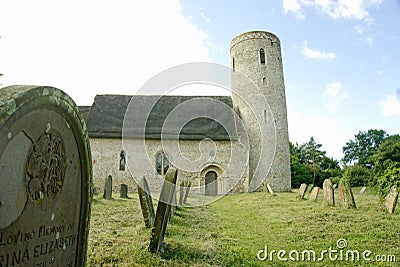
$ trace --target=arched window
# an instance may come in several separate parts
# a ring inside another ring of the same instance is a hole
[[[120,153],[119,169],[121,171],[125,171],[126,167],[126,151],[124,150],[123,149]]]
[[[260,55],[260,62],[261,64],[265,64],[265,52],[263,48],[262,47],[259,51]]]
[[[267,86],[267,80],[264,76],[262,79],[262,84],[263,86]]]
[[[166,154],[163,152],[158,152],[156,155],[156,169],[157,173],[163,176],[164,176],[169,168],[170,164]]]

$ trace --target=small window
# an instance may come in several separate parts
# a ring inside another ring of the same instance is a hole
[[[263,86],[267,86],[267,80],[264,76],[262,79],[262,84]]]
[[[261,64],[265,64],[265,52],[263,48],[262,48],[259,50],[260,54],[260,62]]]
[[[234,72],[235,70],[235,61],[233,57],[232,59],[232,68]]]
[[[169,168],[170,164],[168,159],[165,153],[163,152],[158,152],[156,155],[156,169],[157,173],[163,176],[164,176]]]
[[[125,171],[126,167],[126,151],[124,150],[123,149],[120,153],[119,169],[121,171]]]

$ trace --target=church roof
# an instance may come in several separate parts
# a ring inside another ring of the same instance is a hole
[[[133,138],[143,138],[143,129],[145,129],[145,139],[161,139],[162,134],[164,139],[169,139],[176,138],[175,132],[183,126],[179,133],[180,140],[199,140],[205,138],[210,138],[214,140],[236,140],[237,136],[234,117],[232,100],[230,96],[170,96],[148,95],[137,95],[133,96],[125,95],[97,95],[95,98],[86,121],[89,133],[89,137],[96,138],[122,138],[122,129],[125,122],[124,137]],[[187,122],[172,119],[164,125],[168,115],[170,120],[172,113],[178,116],[175,118],[190,118]],[[128,114],[124,122],[125,115],[129,104],[132,99]],[[188,105],[179,111],[178,106],[182,107],[185,103]],[[191,119],[192,112],[198,116]]]

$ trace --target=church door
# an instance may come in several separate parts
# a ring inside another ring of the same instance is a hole
[[[217,174],[213,171],[208,171],[205,178],[205,195],[212,196],[216,196],[217,194],[218,189],[217,186]]]

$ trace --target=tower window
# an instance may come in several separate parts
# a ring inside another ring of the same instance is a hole
[[[260,62],[261,64],[265,64],[265,52],[263,48],[262,47],[259,51],[260,55]]]
[[[125,171],[126,167],[126,151],[124,150],[123,149],[120,153],[119,169],[121,171]]]
[[[163,176],[164,176],[169,168],[169,161],[166,154],[163,152],[158,152],[156,155],[156,167],[157,173]]]
[[[262,84],[263,86],[267,86],[267,80],[264,76],[262,79]]]
[[[233,57],[232,59],[232,68],[234,72],[235,70],[235,61]]]

